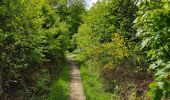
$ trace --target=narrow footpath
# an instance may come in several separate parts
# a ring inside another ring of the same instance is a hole
[[[81,80],[80,71],[78,67],[78,63],[77,62],[73,57],[74,56],[70,56],[68,57],[67,57],[69,64],[69,65],[71,68],[71,80],[70,87],[71,85],[70,90],[71,88],[70,93],[71,100],[86,100],[86,98],[84,94]]]

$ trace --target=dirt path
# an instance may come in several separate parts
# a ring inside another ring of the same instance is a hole
[[[74,56],[69,56],[68,59],[69,64],[71,67],[71,91],[70,89],[71,95],[70,93],[71,97],[71,100],[86,100],[86,98],[84,94],[81,80],[80,72],[78,68],[78,64],[77,61],[72,57]]]

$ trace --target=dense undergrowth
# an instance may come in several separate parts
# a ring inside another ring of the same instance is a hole
[[[83,15],[83,22],[80,26],[78,32],[75,36],[77,41],[78,48],[77,52],[79,52],[83,59],[83,60],[90,71],[98,73],[103,84],[105,90],[109,92],[117,92],[120,98],[118,99],[131,99],[128,97],[132,95],[133,99],[142,100],[149,100],[147,99],[159,100],[165,98],[170,98],[169,61],[169,20],[170,2],[167,0],[156,0],[158,1],[150,0],[103,0],[97,2],[87,13]],[[149,99],[148,94],[150,97]]]
[[[77,55],[76,59],[80,62],[79,63],[81,74],[84,91],[86,96],[87,100],[148,100],[151,98],[147,95],[148,87],[149,83],[153,81],[152,79],[152,75],[146,72],[135,72],[134,69],[124,68],[111,69],[107,69],[103,70],[102,75],[102,76],[97,72],[92,70],[91,67],[86,65],[85,62],[83,62],[81,55]]]
[[[81,21],[81,15],[85,10],[83,2],[79,1],[69,2],[68,4],[67,0],[0,0],[0,99],[3,100],[13,99],[18,100],[27,100],[34,99],[43,100],[48,97],[49,87],[53,81],[58,78],[59,73],[63,71],[63,67],[65,64],[65,52],[73,47],[70,46],[72,36],[76,31],[78,26]],[[79,9],[79,11],[76,10]]]

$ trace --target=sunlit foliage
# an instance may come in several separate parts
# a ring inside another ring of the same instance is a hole
[[[169,51],[170,51],[169,44],[169,34],[170,22],[169,24],[170,18],[170,1],[166,0],[156,0],[158,1],[152,0],[140,0],[137,2],[137,6],[139,7],[138,15],[139,15],[134,22],[137,28],[137,36],[141,38],[142,39],[141,48],[142,49],[148,48],[147,49],[148,53],[147,54],[148,58],[150,59],[152,63],[150,65],[149,69],[155,73],[155,82],[151,83],[150,86],[150,90],[149,94],[151,95],[154,100],[159,100],[164,97],[166,98],[170,98],[170,82],[169,77],[170,79],[170,73],[169,60],[170,56]]]

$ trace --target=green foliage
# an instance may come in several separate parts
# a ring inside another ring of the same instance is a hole
[[[52,85],[50,90],[49,97],[48,99],[51,100],[57,100],[55,99],[64,100],[69,100],[69,88],[70,84],[69,86],[70,78],[70,70],[68,66],[66,66],[68,65],[64,66],[63,72],[59,74],[59,76],[58,80],[55,81]]]
[[[149,69],[150,72],[154,73],[155,81],[149,85],[149,90],[148,94],[152,97],[153,100],[170,99],[170,44],[169,46],[170,38],[170,1],[168,0],[100,0],[90,9],[86,12],[85,7],[84,0],[6,0],[0,0],[0,95],[2,99],[10,99],[7,95],[18,93],[22,92],[21,97],[28,99],[44,99],[49,89],[48,85],[50,85],[52,79],[62,71],[62,67],[65,62],[65,51],[67,50],[71,52],[77,48],[86,64],[90,66],[88,70],[84,67],[81,67],[81,74],[83,75],[84,85],[87,97],[87,99],[95,99],[100,100],[107,99],[111,99],[111,94],[108,94],[103,90],[113,91],[119,83],[112,74],[112,72],[122,68],[132,69],[136,72],[138,68],[144,70],[148,63],[150,64]],[[55,82],[49,99],[68,99],[68,71],[64,71],[59,80]],[[105,79],[104,90],[103,87],[98,76],[88,74],[92,71],[96,73],[93,74],[99,74],[101,78]],[[132,90],[132,99],[136,99],[136,95],[135,90]],[[118,90],[123,91],[124,88],[119,87]],[[97,97],[98,93],[100,93],[101,97]],[[123,75],[127,75],[125,71]]]
[[[50,5],[51,1],[43,0],[4,0],[0,2],[0,42],[0,78],[2,81],[1,87],[3,92],[1,93],[2,99],[6,94],[10,94],[14,91],[24,91],[22,95],[26,98],[31,98],[31,96],[37,95],[37,91],[48,91],[47,85],[51,84],[49,81],[52,72],[50,68],[53,68],[61,71],[61,67],[65,60],[65,51],[67,47],[67,42],[68,26],[64,20],[61,21],[61,16],[55,12],[60,9],[54,9],[54,6]],[[44,68],[43,64],[47,62],[55,63],[58,66],[48,68]],[[42,72],[37,69],[39,69],[46,70]],[[30,76],[25,75],[27,72]],[[16,89],[12,89],[14,85]],[[31,73],[30,72],[31,70],[35,70]],[[30,82],[32,84],[27,84]],[[39,93],[42,94],[44,93]]]
[[[76,41],[75,43],[74,41],[74,37],[73,35],[77,33],[79,25],[81,24],[82,20],[82,15],[85,11],[85,4],[84,0],[50,0],[50,4],[54,6],[58,15],[60,16],[60,21],[65,21],[68,27],[68,31],[66,37],[67,35],[67,39],[64,40],[66,40],[68,47],[67,45],[67,50],[70,50],[68,51],[73,52],[77,47]]]
[[[170,12],[169,14],[170,8],[169,1],[167,0],[159,0],[157,1],[145,0],[141,1],[142,0],[138,1],[137,5],[139,8],[138,16],[134,22],[137,28],[137,36],[141,38],[142,41],[141,46],[142,49],[147,48],[148,53],[147,55],[152,62],[149,69],[155,72],[155,82],[150,85],[150,92],[154,100],[160,100],[163,96],[167,98],[170,98],[169,94],[170,92],[170,90],[162,87],[169,87],[169,79],[170,75],[169,66],[169,50],[170,52],[169,43],[169,31],[170,23],[169,25],[170,16]]]
[[[138,49],[137,47],[139,40],[135,35],[136,31],[134,27],[133,26],[133,22],[135,19],[137,10],[137,6],[135,5],[135,1],[131,0],[101,0],[103,1],[99,1],[93,6],[92,7],[87,13],[83,15],[83,24],[80,25],[78,32],[79,33],[75,35],[78,46],[78,48],[82,57],[89,69],[89,74],[92,70],[95,74],[99,74],[103,82],[102,82],[105,90],[113,93],[114,92],[116,91],[116,86],[122,82],[121,79],[115,78],[116,77],[122,77],[119,74],[125,75],[125,79],[120,87],[121,89],[119,93],[121,97],[122,96],[127,97],[130,95],[135,94],[134,99],[135,97],[138,99],[140,98],[136,92],[138,90],[132,89],[132,93],[130,94],[129,89],[130,88],[126,89],[126,85],[128,87],[127,83],[126,82],[131,74],[128,77],[128,72],[124,71],[126,72],[120,71],[117,76],[113,74],[115,69],[115,72],[120,69],[132,69],[135,71],[139,71],[138,68],[144,70],[144,68],[147,64],[146,63],[147,59],[146,58],[146,54],[139,50]],[[140,95],[144,97],[144,93],[143,91]],[[129,92],[124,92],[123,89],[128,91]],[[106,70],[108,70],[108,74],[107,72]],[[123,87],[121,88],[121,86],[125,86]],[[126,94],[122,94],[124,93],[128,93]],[[132,82],[133,83],[134,79]]]
[[[120,0],[115,1],[115,0],[108,1],[102,0],[104,1],[98,2],[83,16],[83,21],[84,23],[79,27],[78,34],[74,37],[77,37],[77,41],[79,50],[81,50],[81,53],[90,66],[97,68],[97,67],[104,68],[108,67],[115,68],[113,67],[124,65],[125,60],[128,56],[132,56],[129,52],[134,49],[129,49],[131,46],[130,41],[133,37],[134,29],[132,28],[134,17],[135,19],[135,14],[136,6],[132,3],[134,2],[129,0],[128,2],[127,2],[123,0],[118,1]],[[130,15],[128,16],[125,15]]]
[[[111,100],[115,98],[116,99],[115,97],[117,96],[110,93],[105,92],[102,84],[100,79],[98,75],[90,73],[89,74],[89,69],[82,63],[81,62],[80,69],[82,78],[83,86],[86,97],[87,100]]]

